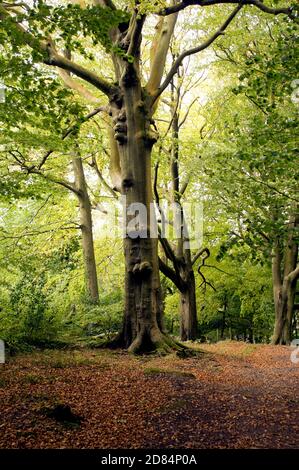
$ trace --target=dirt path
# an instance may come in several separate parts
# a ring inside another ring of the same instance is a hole
[[[194,358],[180,359],[174,356],[136,359],[125,354],[100,351],[75,351],[71,352],[49,351],[15,358],[0,368],[0,448],[299,448],[299,411],[298,407],[299,367],[290,361],[291,348],[224,342],[217,345],[202,346],[206,353]],[[71,409],[82,420],[72,422],[55,420],[50,412],[58,404],[69,405]]]

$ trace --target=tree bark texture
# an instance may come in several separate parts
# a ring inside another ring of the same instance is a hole
[[[98,280],[97,275],[96,260],[95,258],[94,245],[92,223],[92,212],[90,200],[87,189],[82,160],[79,156],[73,159],[73,168],[74,172],[76,193],[79,203],[80,223],[85,273],[86,287],[88,295],[91,301],[95,303],[99,302]]]

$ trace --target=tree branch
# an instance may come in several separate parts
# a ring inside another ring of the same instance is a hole
[[[180,189],[179,192],[180,196],[183,196],[185,192],[186,191],[190,181],[191,177],[191,176],[189,173],[186,178],[182,184]]]
[[[66,87],[70,88],[78,93],[88,101],[92,103],[97,103],[99,102],[99,98],[94,95],[85,87],[81,84],[79,83],[70,76],[70,73],[62,69],[58,69],[58,72]]]
[[[27,4],[23,2],[13,2],[15,3],[2,2],[1,5],[7,9],[22,8],[27,9],[25,10],[30,11],[30,6]]]
[[[96,115],[101,112],[105,112],[107,111],[107,107],[103,106],[96,108],[84,117],[81,123],[83,124],[84,123]],[[49,157],[55,150],[49,150],[43,157],[41,161],[37,167],[38,170],[42,170],[41,169],[46,162]],[[77,125],[74,125],[65,132],[62,137],[62,140],[64,140],[70,135],[77,130]]]
[[[235,4],[252,5],[263,11],[263,12],[276,15],[281,14],[285,14],[290,15],[292,12],[292,7],[273,8],[266,6],[262,1],[258,0],[242,0],[244,1],[236,0],[184,0],[182,2],[172,6],[167,7],[159,11],[159,15],[164,16],[179,12],[189,6],[202,6],[200,7],[208,6],[226,4]]]
[[[114,131],[112,125],[108,123],[108,132],[110,147],[110,169],[109,167],[110,176],[114,191],[121,193],[122,189],[122,181],[121,170],[120,157],[118,145],[114,135]]]
[[[173,264],[175,268],[175,271],[178,272],[177,261],[176,257],[173,250],[170,245],[169,241],[164,237],[160,236],[160,233],[159,236],[159,240],[162,246],[164,252],[166,256]]]
[[[141,37],[143,27],[145,20],[145,14],[138,18],[138,13],[136,12],[134,16],[132,18],[128,33],[130,43],[129,46],[128,51],[128,55],[135,57],[140,47],[141,41],[142,35]]]
[[[80,229],[80,225],[75,225],[73,226],[62,226],[55,229],[44,230],[42,231],[37,231],[27,232],[20,235],[5,235],[0,237],[0,241],[2,241],[8,239],[14,239],[19,240],[24,237],[28,237],[37,236],[48,233],[54,233],[58,231],[59,230],[76,230]]]
[[[204,263],[204,260],[208,258],[210,256],[210,252],[208,248],[205,247],[205,248],[200,249],[193,258],[191,263],[194,265],[198,258],[205,253],[207,254],[205,255],[207,256],[203,257],[203,263],[199,266],[202,267]]]
[[[200,97],[196,96],[198,97],[195,97],[193,101],[189,105],[184,117],[183,118],[181,122],[180,120],[179,127],[180,129],[184,124],[186,121],[193,106],[200,98]]]
[[[48,65],[55,66],[68,71],[88,82],[97,88],[109,97],[116,91],[115,85],[111,84],[94,73],[90,71],[61,55],[55,50],[51,41],[39,40],[34,35],[29,32],[19,23],[15,21],[15,26],[23,40],[24,43],[33,49],[38,49],[42,54],[44,59],[40,61]],[[15,20],[14,16],[9,13],[1,3],[0,5],[0,18],[1,20],[9,18]]]
[[[113,197],[117,199],[117,194],[109,185],[104,178],[98,166],[98,164],[95,156],[92,157],[92,162],[89,164],[95,171],[98,176],[98,177],[104,186],[110,193]]]
[[[285,193],[286,192],[281,191],[271,184],[270,184],[265,181],[259,179],[251,175],[246,171],[242,170],[242,173],[250,179],[262,185],[279,194],[284,197],[294,201],[298,203],[299,201],[299,199],[297,199]]]
[[[198,273],[201,277],[203,281],[199,287],[201,288],[202,285],[206,286],[204,288],[205,290],[207,285],[208,285],[215,291],[216,291],[215,287],[211,284],[213,283],[208,282],[205,277],[201,271],[201,268],[205,266],[205,260],[209,258],[210,254],[210,252],[208,248],[203,248],[205,249],[200,250],[194,258],[198,259],[199,256],[201,256],[201,254],[206,253],[205,256],[202,257],[202,261],[200,265],[198,267]]]
[[[184,289],[185,285],[182,280],[180,276],[177,276],[176,272],[171,268],[159,257],[159,270],[168,278],[169,278],[180,291],[183,289]]]
[[[68,71],[81,78],[94,86],[101,91],[106,95],[110,97],[116,89],[114,85],[107,82],[96,74],[90,71],[68,59],[60,55],[49,46],[49,44],[46,44],[46,49],[43,45],[43,50],[48,53],[48,58],[44,59],[44,64],[58,67]]]
[[[161,215],[160,200],[160,199],[157,187],[158,179],[159,162],[158,161],[155,165],[154,174],[154,181],[153,185],[155,200],[158,207],[158,209]]]
[[[40,171],[34,168],[28,168],[28,173],[32,174],[36,174],[40,176],[46,180],[52,182],[61,186],[67,189],[77,195],[81,194],[80,193],[71,182],[67,182],[67,181],[60,179],[62,180],[56,179],[56,178],[49,175],[47,175]]]
[[[42,177],[47,180],[60,185],[78,195],[80,193],[76,189],[73,184],[68,182],[64,180],[59,180],[55,178],[48,175],[46,175],[40,170],[33,165],[29,166],[26,162],[23,156],[22,159],[21,159],[14,154],[15,151],[9,151],[9,153],[17,162],[20,165],[21,169],[27,172],[27,174],[36,174]]]
[[[174,252],[170,245],[169,241],[164,237],[161,236],[161,231],[159,228],[159,240],[163,248],[165,254],[168,259],[172,262],[176,272],[178,273],[178,271],[177,260]],[[161,218],[162,224],[166,223],[165,222],[165,217],[163,212],[160,206],[160,199],[157,187],[158,177],[158,171],[159,165],[157,162],[155,166],[154,181],[154,185],[153,183],[155,199]]]
[[[220,36],[224,34],[224,32],[229,25],[243,6],[239,4],[233,11],[222,25],[212,36],[199,46],[195,47],[181,53],[174,63],[164,81],[155,94],[154,92],[152,100],[153,100],[153,104],[168,86],[171,82],[174,76],[177,72],[181,64],[185,58],[189,56],[202,51],[208,47]]]
[[[287,277],[290,282],[292,283],[296,281],[299,277],[299,265],[298,265],[295,270],[294,270],[290,273],[289,273]]]
[[[146,88],[150,94],[155,94],[157,90],[161,83],[162,78],[166,61],[167,55],[177,19],[177,15],[174,15],[169,18],[165,19],[165,18],[160,19],[156,27],[156,34],[154,38],[151,50],[151,65],[150,76]]]

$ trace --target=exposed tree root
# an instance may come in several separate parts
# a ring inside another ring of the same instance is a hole
[[[99,348],[105,348],[114,350],[118,349],[122,349],[126,350],[130,353],[138,355],[149,354],[166,355],[176,353],[178,357],[183,358],[193,357],[203,353],[202,352],[194,349],[188,345],[183,344],[156,328],[152,328],[149,333],[147,329],[138,334],[134,341],[129,341],[129,338],[126,338],[122,330],[115,338],[108,340],[102,340],[93,347]]]
[[[139,355],[144,354],[155,353],[161,355],[166,355],[174,352],[175,351],[180,351],[186,348],[185,346],[177,342],[167,335],[166,335],[159,331],[156,331],[150,335],[146,332],[137,336],[128,349],[128,352]]]
[[[176,341],[169,336],[160,332],[153,338],[149,339],[148,336],[145,338],[140,335],[139,334],[129,346],[121,333],[111,340],[103,340],[94,347],[100,348],[115,349],[125,349],[129,352],[133,354],[139,355],[146,354],[155,353],[159,355],[164,355],[169,354],[175,352],[181,352],[188,349],[186,346]]]

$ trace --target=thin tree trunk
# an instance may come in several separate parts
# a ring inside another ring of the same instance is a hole
[[[293,323],[294,305],[296,289],[296,282],[288,282],[287,285],[287,291],[286,314],[286,320],[283,331],[282,336],[283,345],[284,344],[288,345],[291,343],[292,337],[292,325]]]
[[[226,326],[226,320],[227,306],[227,302],[225,299],[222,312],[222,319],[221,330],[220,339],[222,340],[224,339],[224,335]]]
[[[82,161],[83,160],[79,157],[73,159],[73,170],[74,170],[76,193],[79,201],[80,223],[82,241],[83,255],[85,271],[86,288],[89,297],[92,302],[97,303],[99,299],[98,282],[96,265],[92,225],[92,212],[91,205],[87,189],[84,172]]]
[[[171,165],[172,187],[172,199],[179,209],[180,224],[181,228],[180,236],[177,242],[176,257],[176,261],[179,268],[182,288],[180,290],[180,337],[182,341],[191,340],[195,340],[198,334],[197,308],[196,303],[196,287],[194,271],[192,266],[190,249],[184,247],[184,244],[187,240],[188,229],[186,225],[184,210],[181,202],[180,183],[179,160],[180,155],[179,136],[179,122],[178,105],[180,97],[180,83],[175,87],[172,80],[171,86],[172,104],[171,108],[172,122],[171,128],[172,132],[172,152]]]
[[[249,326],[248,331],[248,339],[250,343],[254,343],[253,327],[251,322],[250,328]]]
[[[275,243],[272,259],[272,274],[273,290],[273,294],[275,313],[275,322],[273,340],[274,345],[278,341],[281,333],[280,316],[280,303],[282,284],[282,275],[281,271],[282,257],[281,249],[278,237]]]

